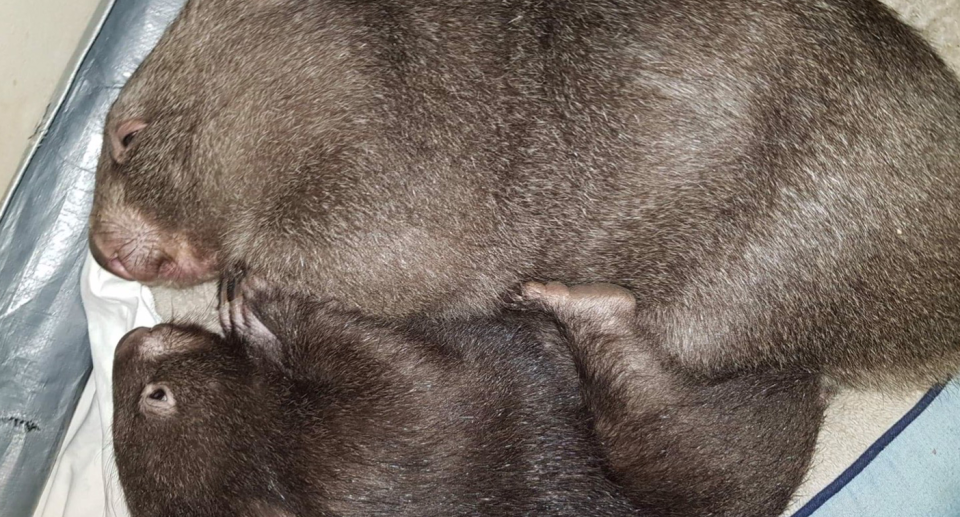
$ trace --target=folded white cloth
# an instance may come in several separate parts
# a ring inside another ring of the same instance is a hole
[[[113,410],[112,395],[112,371],[114,348],[125,333],[139,326],[152,326],[162,321],[154,309],[153,296],[148,288],[140,284],[123,280],[103,270],[88,254],[81,276],[81,293],[88,323],[93,369],[70,424],[55,465],[47,482],[34,517],[129,517],[117,478],[113,454],[111,428]]]

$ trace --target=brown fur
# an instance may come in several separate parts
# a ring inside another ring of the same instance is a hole
[[[584,401],[595,419],[594,425],[615,479],[638,506],[654,515],[689,516],[768,516],[779,515],[802,480],[811,459],[828,395],[820,386],[817,376],[801,372],[753,373],[712,381],[692,376],[671,363],[634,325],[635,298],[627,290],[607,284],[588,284],[571,288],[555,283],[544,285],[529,283],[524,292],[556,315],[581,377]]]
[[[823,409],[815,377],[776,379],[763,375],[725,382],[701,381],[659,365],[653,351],[633,334],[630,311],[604,312],[602,296],[574,307],[560,302],[550,305],[557,321],[531,310],[509,311],[497,318],[445,321],[418,318],[395,324],[363,316],[315,299],[247,288],[224,309],[226,339],[194,327],[167,325],[135,331],[118,346],[114,377],[114,441],[120,479],[134,517],[246,515],[320,516],[587,515],[769,516],[782,511],[809,461]],[[175,405],[147,408],[158,385]]]
[[[194,1],[186,9],[122,91],[106,122],[107,143],[100,165],[90,240],[101,263],[133,279],[190,283],[238,268],[280,285],[297,285],[388,317],[437,312],[456,317],[490,310],[522,280],[607,281],[630,287],[639,297],[639,323],[645,335],[687,366],[715,375],[762,366],[817,369],[851,382],[931,383],[960,368],[960,269],[958,265],[960,105],[959,84],[924,42],[873,0],[559,0],[544,2],[477,0]],[[132,134],[130,120],[147,124]]]

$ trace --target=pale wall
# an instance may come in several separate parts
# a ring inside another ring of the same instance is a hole
[[[80,57],[81,44],[85,45],[89,37],[91,24],[95,14],[99,16],[106,3],[101,0],[0,0],[0,195],[4,196],[25,155],[34,141],[38,127],[45,118],[48,105],[60,94],[65,76]]]

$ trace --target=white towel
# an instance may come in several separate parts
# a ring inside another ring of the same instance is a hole
[[[117,478],[113,456],[111,428],[113,410],[112,395],[112,371],[114,348],[125,333],[139,326],[152,326],[162,321],[154,309],[153,297],[149,289],[135,282],[125,281],[103,270],[88,253],[81,275],[81,294],[88,322],[93,369],[70,424],[55,465],[47,482],[34,517],[129,517]]]

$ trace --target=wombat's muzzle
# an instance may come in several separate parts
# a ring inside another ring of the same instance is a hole
[[[140,345],[145,337],[151,333],[151,329],[146,327],[138,327],[128,332],[121,338],[115,351],[115,357],[119,360],[121,356],[126,356],[134,352]]]
[[[91,231],[88,238],[89,246],[92,255],[96,262],[104,269],[121,278],[128,280],[134,280],[133,276],[129,273],[123,263],[116,255],[115,249],[109,257],[104,250],[104,247],[98,238],[98,233]]]

